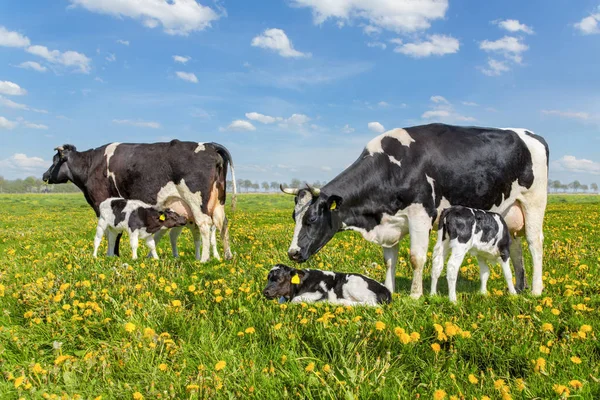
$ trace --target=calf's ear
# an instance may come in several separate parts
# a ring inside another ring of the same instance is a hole
[[[166,219],[165,213],[163,212],[159,212],[159,216],[158,217],[159,221],[164,222]]]

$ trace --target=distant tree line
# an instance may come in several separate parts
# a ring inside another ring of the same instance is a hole
[[[252,182],[251,180],[245,179],[240,179],[236,180],[236,184],[238,192],[278,192],[280,189],[280,185],[286,188],[298,188],[305,185],[305,183],[309,183],[313,187],[320,188],[327,183],[324,181],[317,181],[310,183],[295,178],[288,182],[282,182],[274,181],[268,182],[264,180],[261,184],[257,181]],[[232,192],[232,182],[227,180],[227,190]]]
[[[40,179],[33,176],[28,177],[24,179],[7,180],[2,176],[0,176],[0,193],[75,193],[80,192],[79,188],[70,182],[66,184],[54,185],[49,185],[45,183]]]
[[[598,183],[592,183],[589,185],[580,183],[578,180],[565,184],[564,184],[559,180],[549,180],[548,185],[548,189],[556,193],[561,192],[567,192],[578,193],[580,192],[585,193],[589,193],[590,191],[594,193],[598,193]]]

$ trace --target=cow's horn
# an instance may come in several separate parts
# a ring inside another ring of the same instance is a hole
[[[307,184],[307,187],[309,191],[310,191],[313,196],[314,197],[318,197],[320,194],[320,189],[316,188],[313,188],[311,185]]]
[[[63,146],[59,146],[54,149],[55,150],[60,152],[64,151],[64,147]]]
[[[297,195],[299,191],[299,189],[297,188],[284,188],[282,184],[280,184],[280,190],[285,193],[288,194],[293,195]]]

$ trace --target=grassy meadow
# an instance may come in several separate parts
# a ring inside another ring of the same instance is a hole
[[[0,398],[129,399],[246,398],[269,399],[305,398],[352,399],[517,399],[600,398],[600,196],[551,196],[545,224],[544,295],[508,297],[499,266],[492,267],[488,297],[479,295],[479,272],[476,259],[466,259],[460,271],[457,306],[448,302],[445,278],[440,281],[441,295],[412,300],[409,296],[411,273],[407,239],[402,242],[393,303],[380,308],[347,308],[323,304],[279,304],[261,296],[271,264],[288,261],[286,253],[293,232],[291,195],[239,195],[237,212],[229,212],[234,260],[201,264],[195,260],[191,233],[185,230],[179,241],[181,259],[172,259],[167,238],[159,244],[160,260],[131,260],[128,240],[121,241],[122,258],[92,257],[96,217],[81,195],[50,195],[0,195]],[[383,281],[382,249],[363,240],[357,233],[343,232],[303,267],[363,273]],[[531,277],[531,263],[525,243],[526,269]],[[430,259],[423,288],[428,292]],[[140,242],[141,255],[148,249]]]

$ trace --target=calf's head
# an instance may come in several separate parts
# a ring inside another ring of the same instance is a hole
[[[69,158],[76,150],[75,146],[67,144],[54,148],[57,152],[53,158],[53,163],[48,170],[44,173],[42,178],[44,182],[52,184],[60,184],[65,183],[68,181],[72,181],[72,175],[69,164]]]
[[[158,216],[159,224],[166,229],[186,225],[188,221],[186,217],[180,215],[169,209],[158,212]]]
[[[339,213],[339,209],[342,203],[342,197],[335,195],[328,195],[321,193],[319,189],[314,189],[309,186],[304,189],[298,189],[280,188],[284,193],[295,195],[295,208],[292,216],[295,222],[295,226],[294,233],[291,244],[288,250],[288,255],[291,260],[298,262],[305,262],[331,240],[331,238],[342,228],[342,220]]]
[[[291,298],[293,291],[293,285],[299,285],[304,277],[305,273],[304,271],[295,269],[282,264],[277,264],[272,268],[267,277],[268,281],[266,286],[263,291],[263,295],[268,299],[280,298],[283,297],[289,300]]]

